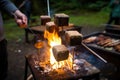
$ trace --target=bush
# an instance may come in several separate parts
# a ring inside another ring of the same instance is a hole
[[[91,3],[88,5],[88,9],[91,10],[95,11],[99,11],[104,7],[106,6],[107,2],[99,1],[94,2],[96,3]]]

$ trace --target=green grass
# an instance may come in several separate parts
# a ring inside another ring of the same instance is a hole
[[[109,17],[109,12],[102,11],[100,12],[91,12],[87,11],[85,12],[77,12],[77,15],[76,13],[72,14],[68,14],[70,17],[69,22],[75,24],[75,25],[84,26],[91,26],[96,27],[101,25],[102,24],[106,23]],[[24,38],[24,29],[19,28],[16,24],[14,20],[13,19],[8,21],[7,19],[4,23],[5,31],[6,38],[9,40],[16,39],[14,40],[19,40]],[[40,15],[36,16],[31,16],[34,18],[38,19],[38,23],[40,23],[39,20]]]
[[[17,40],[23,37],[24,37],[24,29],[22,29],[16,24],[14,20],[8,20],[10,21],[6,21],[4,22],[5,34],[5,35],[8,40],[14,39],[12,40]]]
[[[84,12],[86,13],[82,13],[79,15],[70,15],[70,22],[76,24],[74,25],[88,26],[88,25],[91,26],[95,26],[96,27],[107,22],[108,18],[108,16],[109,14],[105,12],[100,12],[96,13],[95,11],[94,13],[88,12]]]

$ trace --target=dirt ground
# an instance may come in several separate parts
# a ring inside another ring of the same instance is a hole
[[[23,79],[24,75],[24,73],[25,69],[24,71],[25,63],[25,56],[26,54],[35,53],[36,51],[36,50],[33,45],[34,44],[29,44],[24,42],[20,42],[8,41],[8,76],[7,80],[23,80],[24,78]]]
[[[25,55],[27,54],[36,53],[37,50],[36,49],[32,43],[33,42],[29,43],[26,43],[23,38],[21,41],[17,41],[11,40],[13,41],[8,41],[8,64],[9,62],[8,67],[8,76],[6,80],[24,80],[25,65]],[[93,32],[98,31],[102,31],[105,29],[102,27],[98,28],[84,27],[81,32],[83,35],[87,35]],[[101,80],[109,80],[106,78],[101,78]],[[110,66],[107,65],[107,69],[109,67],[110,69]],[[112,80],[111,78],[110,80]]]

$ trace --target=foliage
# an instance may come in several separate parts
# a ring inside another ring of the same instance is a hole
[[[109,3],[101,1],[97,1],[94,3],[92,3],[88,5],[88,9],[91,10],[95,11],[99,11]]]
[[[108,4],[108,0],[104,1],[105,0],[96,0],[98,1],[94,0],[64,0],[66,1],[62,0],[51,0],[51,3],[54,4],[50,6],[56,11],[62,11],[71,10],[84,9],[95,11],[99,11],[103,8]]]
[[[56,1],[58,0],[52,0],[54,1],[51,0],[51,3],[54,4],[50,6],[56,11],[60,11],[69,10],[73,10],[74,8],[74,10],[79,8],[80,5],[77,3],[77,0],[62,0]]]
[[[74,14],[75,12],[81,10],[81,9],[85,9],[89,11],[99,11],[103,9],[105,7],[106,7],[109,1],[110,0],[104,0],[106,1],[102,0],[96,0],[98,1],[94,0],[49,0],[50,4],[50,10],[51,14],[52,14],[60,12],[70,12]],[[32,16],[41,15],[47,15],[47,0],[31,0],[32,2]],[[22,0],[11,0],[17,7],[24,1]],[[5,14],[2,16],[6,19],[12,18],[8,16],[10,15]],[[24,9],[20,9],[21,11]]]

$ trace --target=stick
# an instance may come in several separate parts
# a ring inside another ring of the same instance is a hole
[[[75,53],[74,52],[74,47],[72,51],[73,51],[72,53],[73,57],[72,61],[73,59],[72,64],[72,68],[73,70],[74,59]]]
[[[100,56],[95,52],[88,47],[83,43],[80,43],[92,53],[104,62],[107,63],[107,61]]]
[[[101,25],[105,26],[109,25],[107,26],[112,26],[118,28],[120,28],[120,25],[116,25],[110,24],[103,24]]]
[[[36,36],[37,36],[29,27],[28,28],[33,35]]]

